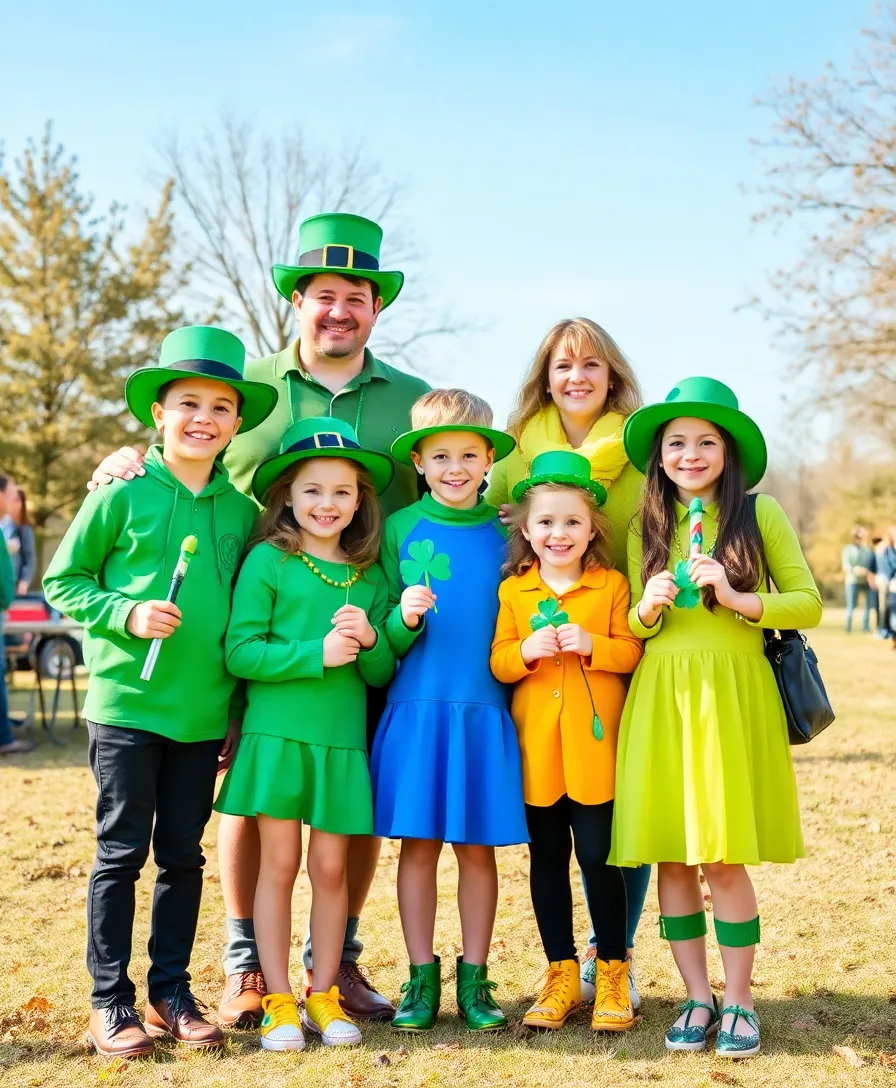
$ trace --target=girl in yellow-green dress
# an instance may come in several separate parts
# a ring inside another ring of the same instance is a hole
[[[766,470],[766,445],[758,426],[739,409],[732,390],[711,378],[693,378],[680,382],[663,403],[641,408],[628,419],[623,438],[632,463],[647,473],[643,505],[629,533],[629,576],[632,589],[631,630],[645,640],[645,657],[635,673],[620,726],[611,863],[626,866],[659,863],[660,933],[669,940],[688,995],[665,1039],[669,1050],[702,1050],[713,1033],[719,1055],[745,1058],[759,1052],[759,1026],[750,989],[751,968],[760,933],[757,901],[745,866],[764,862],[792,862],[804,853],[786,721],[774,676],[764,654],[763,628],[806,628],[820,623],[822,603],[795,533],[779,504],[768,495],[747,496]],[[725,994],[721,1012],[709,984],[705,950],[706,918],[697,867],[702,868],[712,894],[716,936],[725,968]],[[703,504],[702,553],[691,559],[689,506],[698,498]],[[769,593],[768,576],[780,592]]]

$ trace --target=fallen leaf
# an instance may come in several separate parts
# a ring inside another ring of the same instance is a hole
[[[881,1053],[878,1058],[879,1064],[892,1073],[896,1073],[896,1054]]]
[[[710,1071],[710,1078],[712,1081],[729,1085],[737,1085],[741,1082],[736,1077],[729,1073],[718,1071]]]
[[[864,1060],[853,1048],[846,1046],[833,1046],[833,1052],[845,1061],[851,1066],[857,1068],[864,1065]]]
[[[375,1065],[384,1067],[391,1065],[391,1061],[387,1055],[383,1053],[377,1056],[375,1060]]]

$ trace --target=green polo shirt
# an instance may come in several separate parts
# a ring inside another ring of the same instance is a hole
[[[245,379],[263,382],[279,390],[276,408],[264,422],[245,435],[237,434],[225,453],[224,462],[234,486],[249,496],[252,475],[262,460],[279,453],[281,439],[289,424],[304,418],[327,415],[341,419],[353,425],[363,448],[389,455],[392,443],[398,435],[410,429],[410,410],[415,401],[431,388],[425,381],[389,366],[377,359],[366,348],[362,371],[334,395],[300,366],[297,339],[279,353],[246,363]],[[381,497],[386,515],[417,501],[416,472],[411,468],[397,463],[394,481]]]

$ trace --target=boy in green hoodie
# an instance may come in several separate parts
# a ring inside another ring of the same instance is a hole
[[[228,733],[228,708],[235,684],[224,666],[224,644],[236,568],[256,519],[257,507],[234,488],[218,458],[238,429],[248,430],[262,422],[274,407],[276,392],[267,385],[243,380],[245,349],[236,336],[212,327],[192,326],[173,331],[162,343],[159,366],[140,369],[129,377],[124,393],[130,410],[141,423],[158,428],[163,442],[147,452],[145,476],[89,493],[50,564],[43,585],[51,605],[85,625],[84,654],[90,677],[84,711],[89,733],[89,761],[97,783],[97,854],[88,889],[88,967],[94,982],[89,1037],[99,1053],[121,1057],[144,1055],[154,1048],[153,1036],[169,1034],[193,1047],[219,1047],[224,1035],[203,1018],[189,989],[188,966],[198,918],[202,886],[201,834],[210,816],[219,757],[232,758],[233,740]],[[145,1031],[135,1008],[136,990],[128,975],[135,904],[134,886],[147,859],[151,842],[158,867],[149,944],[148,1000]],[[185,537],[199,540],[175,604],[164,599]],[[151,679],[143,681],[141,674],[153,638],[164,639]]]

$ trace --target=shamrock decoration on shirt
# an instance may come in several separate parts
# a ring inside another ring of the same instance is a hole
[[[538,602],[537,611],[530,618],[530,626],[534,632],[544,628],[549,625],[557,628],[562,625],[570,622],[567,613],[559,610],[559,602],[555,599],[549,598],[543,601]],[[581,657],[578,657],[579,666],[588,691],[593,713],[592,726],[593,735],[597,741],[603,740],[604,732],[603,727],[595,707],[592,694]]]
[[[400,573],[405,585],[416,585],[422,581],[428,589],[431,589],[431,579],[446,581],[451,577],[449,556],[445,553],[436,553],[433,541],[428,539],[411,542],[408,546],[408,554],[410,558],[400,561]],[[437,607],[433,604],[433,612],[438,613]]]
[[[678,587],[679,591],[674,600],[675,607],[692,609],[701,601],[701,588],[690,580],[690,561],[680,560],[676,565],[673,575],[673,582]]]

